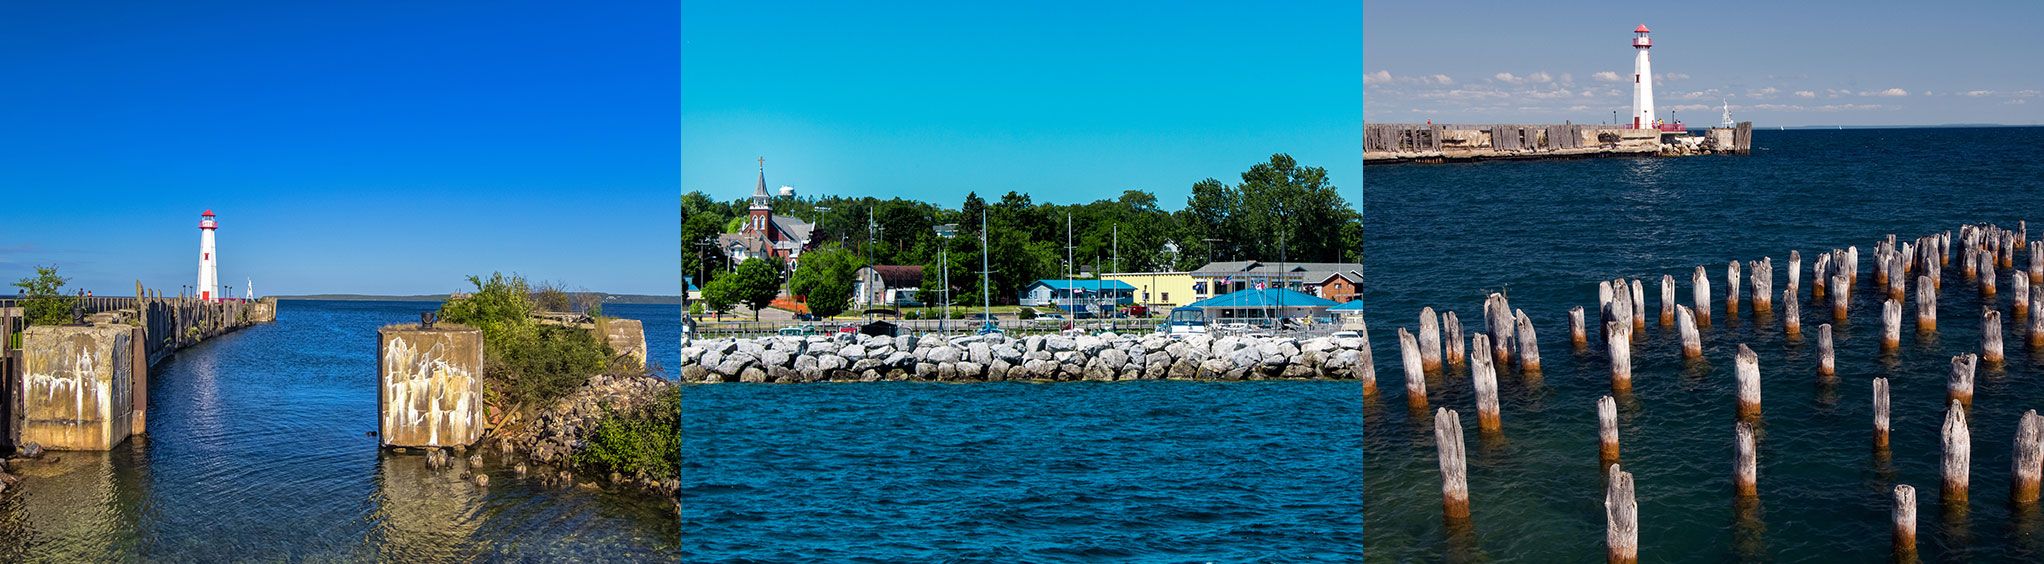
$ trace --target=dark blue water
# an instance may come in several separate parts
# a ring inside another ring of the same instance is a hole
[[[2025,347],[2023,323],[2012,317],[2005,268],[2000,299],[1984,302],[1958,272],[1958,256],[1946,272],[1937,335],[1914,335],[1914,297],[1906,301],[1904,338],[1899,354],[1879,353],[1879,306],[1870,274],[1874,241],[1892,232],[1903,240],[1977,221],[2014,227],[2018,219],[2044,219],[2044,128],[1810,131],[1756,131],[1753,156],[1631,159],[1372,167],[1365,178],[1367,293],[1382,396],[1364,404],[1369,559],[1397,561],[1471,557],[1535,561],[1593,561],[1603,554],[1605,518],[1597,450],[1595,400],[1609,392],[1607,358],[1601,352],[1570,349],[1566,309],[1584,305],[1595,319],[1598,279],[1647,278],[1648,330],[1634,353],[1634,391],[1619,402],[1622,462],[1637,480],[1642,561],[1874,561],[1889,557],[1889,491],[1898,482],[1919,488],[1918,542],[1925,560],[2037,561],[2044,558],[2044,514],[2007,505],[2012,434],[2023,409],[2044,408],[2044,355]],[[1500,373],[1503,437],[1480,437],[1474,426],[1474,400],[1466,369],[1430,376],[1431,406],[1460,410],[1465,420],[1473,515],[1467,532],[1444,527],[1431,414],[1407,410],[1394,331],[1414,327],[1421,306],[1452,310],[1480,324],[1483,296],[1500,289],[1533,318],[1540,335],[1546,371],[1537,379],[1509,370]],[[1947,507],[1938,497],[1939,436],[1949,358],[1979,348],[1981,307],[2002,309],[2010,359],[2003,367],[1981,367],[1972,413],[1972,500]],[[1786,287],[1787,253],[1803,251],[1804,338],[1784,336],[1779,315],[1755,316],[1748,298],[1738,319],[1725,319],[1725,262],[1774,257],[1777,292]],[[1815,326],[1830,321],[1830,308],[1811,306],[1809,272],[1815,253],[1857,244],[1863,269],[1849,321],[1836,329],[1838,384],[1820,386],[1815,375]],[[1734,409],[1732,356],[1742,342],[1760,354],[1765,412],[1759,445],[1759,502],[1736,505],[1730,491]],[[1657,324],[1659,276],[1676,274],[1679,303],[1689,303],[1689,273],[1697,264],[1710,267],[1717,325],[1704,330],[1705,363],[1683,362],[1673,331]],[[1888,376],[1893,387],[1893,447],[1885,457],[1871,450],[1870,380]]]
[[[188,560],[194,561],[357,560],[425,561],[520,560],[671,560],[678,554],[677,523],[667,502],[589,490],[544,488],[518,478],[492,456],[481,469],[493,477],[487,491],[459,480],[458,473],[425,471],[422,457],[379,454],[377,439],[364,434],[376,430],[376,327],[416,319],[416,312],[436,305],[416,302],[327,302],[284,301],[274,324],[259,325],[201,343],[159,366],[149,380],[149,433],[107,453],[57,453],[58,462],[25,470],[28,481],[0,497],[0,561],[44,560],[75,561]],[[645,313],[650,334],[661,311],[671,332],[675,309],[619,307],[611,313],[627,317]]]
[[[1206,382],[1144,381],[1104,383],[888,383],[781,385],[724,384],[684,388],[683,559],[689,561],[1352,561],[1362,558],[1361,437],[1357,427],[1360,386],[1354,382]]]

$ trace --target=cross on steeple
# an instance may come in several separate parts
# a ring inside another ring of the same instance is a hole
[[[759,162],[759,166],[762,173],[763,171],[764,159],[762,155],[758,160]]]

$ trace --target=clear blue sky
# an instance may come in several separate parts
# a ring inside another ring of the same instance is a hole
[[[674,294],[676,256],[678,6],[673,2],[183,3],[10,3],[0,11],[0,280],[10,284],[36,264],[56,264],[80,286],[125,296],[136,280],[172,291],[196,278],[199,213],[209,208],[220,214],[220,276],[239,290],[251,276],[259,293],[429,293],[461,289],[466,275],[502,269],[599,291]]]
[[[688,3],[682,7],[682,186],[724,200],[750,195],[761,155],[770,186],[792,185],[804,194],[914,198],[957,207],[967,191],[997,195],[1012,190],[1030,193],[1037,202],[1087,202],[1139,188],[1156,193],[1165,209],[1180,209],[1193,183],[1209,176],[1233,183],[1246,168],[1282,151],[1308,165],[1325,167],[1355,206],[1361,203],[1360,6],[1354,1],[1323,2],[1041,3],[908,2],[877,4],[818,2]]]
[[[2044,124],[2044,46],[2044,3],[2030,1],[1972,2],[1791,2],[1619,3],[1569,1],[1484,4],[1483,9],[1444,10],[1432,3],[1368,2],[1364,7],[1365,119],[1372,122],[1415,122],[1426,119],[1459,123],[1609,121],[1614,108],[1623,116],[1631,110],[1632,28],[1643,23],[1653,29],[1657,108],[1695,125],[1718,123],[1720,103],[1729,102],[1734,118],[1762,125],[1923,125],[1953,123]]]

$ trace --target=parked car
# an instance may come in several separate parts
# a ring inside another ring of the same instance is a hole
[[[996,315],[989,313],[981,312],[983,313],[972,313],[965,318],[969,320],[986,321],[993,321],[997,319]]]
[[[817,320],[815,315],[811,313],[798,313],[794,316],[796,320],[803,321],[813,321]]]
[[[780,328],[777,333],[782,336],[804,336],[817,334],[817,330],[815,326],[811,325],[803,325],[799,326],[793,326]]]
[[[1035,318],[1036,320],[1051,321],[1065,321],[1067,317],[1060,313],[1039,313]]]

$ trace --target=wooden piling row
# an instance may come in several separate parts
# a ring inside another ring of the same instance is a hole
[[[1942,429],[1943,456],[1941,466],[1941,473],[1943,480],[1942,499],[1947,502],[1963,502],[1968,496],[1970,465],[1970,434],[1965,416],[1965,409],[1961,402],[1955,400],[1950,403]]]
[[[1738,414],[1743,419],[1757,419],[1761,414],[1761,388],[1759,367],[1757,354],[1745,344],[1741,343],[1735,359],[1738,406]]]
[[[1514,313],[1516,317],[1515,340],[1517,341],[1520,366],[1523,373],[1537,373],[1541,371],[1541,363],[1538,348],[1538,340],[1532,323],[1523,310],[1518,310]]]
[[[1470,364],[1473,387],[1475,391],[1480,430],[1486,432],[1501,432],[1501,415],[1499,410],[1496,368],[1487,342],[1488,336],[1479,334],[1473,337],[1476,345]]]
[[[1432,307],[1426,307],[1421,310],[1419,321],[1419,332],[1417,336],[1424,370],[1440,371],[1442,365],[1442,354],[1441,331],[1438,316]]]
[[[1427,404],[1427,391],[1422,361],[1417,342],[1409,331],[1401,327],[1397,332],[1400,344],[1401,356],[1403,364],[1408,404],[1416,408],[1424,408]]]
[[[1607,517],[1607,562],[1611,564],[1636,564],[1638,560],[1638,518],[1633,475],[1622,470],[1622,466],[1614,464],[1610,467],[1605,502]]]
[[[1435,432],[1442,483],[1444,515],[1448,520],[1460,520],[1469,518],[1469,497],[1465,454],[1464,435],[1458,413],[1452,409],[1438,408],[1435,414]]]

